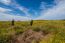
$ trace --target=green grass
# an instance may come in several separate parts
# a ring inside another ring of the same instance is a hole
[[[48,37],[43,39],[39,42],[42,43],[65,43],[65,21],[61,20],[53,20],[55,21],[51,20],[36,20],[38,21],[33,21],[33,25],[31,27],[30,25],[30,21],[26,21],[22,22],[24,21],[19,21],[17,22],[16,20],[14,28],[12,25],[11,27],[11,21],[6,21],[8,22],[4,21],[1,21],[0,24],[0,43],[9,43],[11,39],[9,38],[13,35],[17,35],[21,34],[25,31],[29,29],[31,29],[35,31],[39,31],[40,30],[50,32],[51,32],[53,33],[48,36],[46,36]],[[34,42],[33,41],[33,43],[34,43]]]

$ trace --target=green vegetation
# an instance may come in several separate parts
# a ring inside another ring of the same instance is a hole
[[[27,30],[32,29],[32,30],[37,32],[41,30],[42,31],[46,34],[49,33],[48,35],[41,39],[39,43],[65,43],[65,21],[63,20],[36,20],[38,21],[34,21],[31,27],[30,22],[31,21],[15,21],[15,25],[13,26],[11,25],[11,21],[0,21],[0,43],[12,43],[13,36],[14,37],[16,37],[16,34],[17,36],[21,34]],[[35,40],[33,40],[32,43],[35,43]]]

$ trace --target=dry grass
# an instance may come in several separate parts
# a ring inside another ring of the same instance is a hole
[[[10,43],[11,41],[11,36],[13,36],[17,35],[17,36],[21,34],[26,31],[26,30],[31,29],[34,31],[38,31],[37,32],[40,30],[44,32],[44,30],[46,34],[47,33],[49,32],[50,35],[47,35],[45,39],[44,37],[40,42],[41,43],[65,43],[65,21],[61,20],[53,20],[55,21],[51,20],[36,20],[38,21],[33,21],[33,25],[31,27],[30,25],[30,21],[26,21],[22,22],[24,21],[20,22],[22,21],[15,22],[15,26],[11,26],[11,22],[10,21],[6,22],[7,21],[1,21],[0,24],[0,43]],[[34,41],[34,39],[32,43],[36,43]],[[51,33],[52,33],[52,34],[51,35]]]

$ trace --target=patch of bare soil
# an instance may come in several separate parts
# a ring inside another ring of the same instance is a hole
[[[35,40],[35,43],[39,43],[40,40],[45,37],[48,33],[45,33],[45,30],[44,32],[40,31],[37,32],[32,30],[33,29],[30,29],[17,36],[13,36],[12,38],[12,42],[10,43],[32,43],[33,40]]]

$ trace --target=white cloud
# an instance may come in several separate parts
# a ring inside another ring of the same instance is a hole
[[[30,18],[25,16],[14,15],[10,13],[8,14],[4,12],[10,11],[12,10],[0,7],[0,21],[8,21],[13,19],[17,21],[19,20],[22,21],[26,20],[30,20]]]
[[[46,5],[48,5],[44,2],[41,2],[40,9],[46,10],[44,9],[46,9]]]
[[[22,16],[13,15],[9,14],[0,13],[0,21],[11,21],[13,19],[17,21],[20,21],[18,20],[22,21],[26,20],[30,20],[30,18]]]
[[[0,4],[1,3],[8,5],[11,4],[11,0],[0,0]]]
[[[2,12],[13,11],[10,9],[8,9],[0,7],[0,12]]]
[[[29,10],[31,10],[27,8],[18,4],[15,0],[12,0],[12,2],[10,6],[14,8],[14,9],[18,9],[22,12],[26,14],[26,16],[31,18],[32,16],[31,15],[33,14],[29,13]]]
[[[26,14],[27,17],[31,17],[31,14],[29,13],[29,9],[26,8],[22,6],[23,7],[19,6],[18,5],[18,9],[22,11],[22,12]]]
[[[30,20],[30,18],[22,16],[12,15],[10,14],[0,13],[0,21],[11,21],[13,19],[16,21],[25,21]]]
[[[56,0],[53,2],[57,4],[55,5],[51,8],[50,7],[47,11],[43,12],[45,11],[43,9],[40,14],[42,15],[35,19],[39,19],[52,20],[56,20],[65,19],[65,0],[57,0],[59,1]]]
[[[14,9],[8,9],[0,7],[0,20],[6,20],[4,21],[9,20],[10,20],[14,18],[16,20],[30,20],[31,18],[31,16],[29,15],[31,15],[28,11],[30,10],[24,7],[19,5],[16,1],[12,0],[1,0],[0,2],[6,5],[8,5],[15,9],[18,9],[22,12],[26,14],[26,16],[19,16],[19,14],[16,15],[12,14],[12,12],[8,14],[4,12],[14,11],[12,10]],[[12,2],[11,3],[11,1],[12,1]]]

